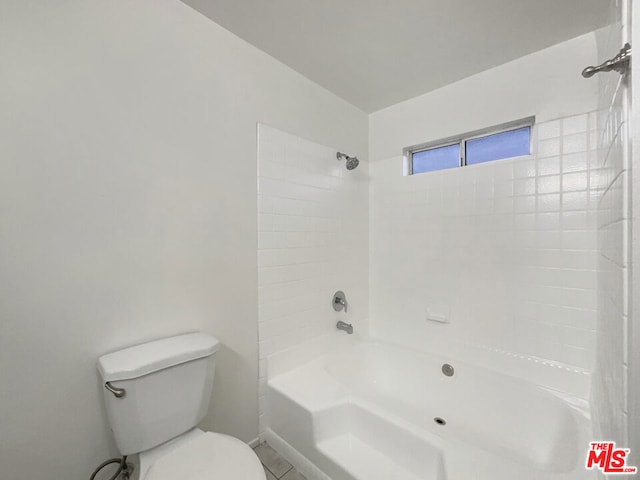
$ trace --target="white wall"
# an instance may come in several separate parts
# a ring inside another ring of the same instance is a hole
[[[129,345],[185,331],[203,330],[222,340],[212,409],[203,426],[250,440],[258,434],[257,402],[256,123],[261,121],[314,140],[367,156],[367,116],[231,34],[176,0],[34,2],[11,0],[0,3],[0,185],[0,380],[0,475],[4,480],[56,478],[85,480],[99,462],[116,453],[105,421],[95,363],[98,355]]]
[[[587,34],[526,56],[426,94],[373,113],[369,116],[370,162],[392,157],[401,153],[402,148],[526,117],[535,114],[538,122],[549,120],[597,109],[597,81],[587,82],[579,75],[585,65],[591,65],[596,59],[594,34]]]
[[[593,417],[597,438],[611,439],[622,445],[628,445],[627,369],[629,364],[628,326],[629,322],[629,289],[630,261],[628,245],[629,223],[629,126],[628,116],[629,94],[624,77],[613,72],[599,74],[599,116],[598,181],[605,187],[598,209],[598,306],[596,366],[593,377]],[[627,2],[612,2],[611,26],[597,32],[599,63],[615,55],[626,40],[628,34]]]
[[[342,320],[353,324],[355,336],[366,336],[369,302],[368,268],[369,250],[368,211],[369,171],[364,151],[348,151],[341,146],[331,147],[318,144],[265,125],[260,125],[258,147],[258,196],[259,224],[258,233],[259,337],[260,373],[259,378],[260,432],[264,432],[264,389],[267,378],[267,358],[295,346],[302,345],[321,336],[330,336],[336,333],[336,321]],[[360,158],[360,165],[355,169],[347,172],[344,160],[336,160],[336,151],[345,151]],[[331,305],[333,294],[339,290],[345,291],[349,311],[336,312]]]
[[[454,345],[473,346],[502,355],[548,360],[573,368],[578,372],[588,372],[593,366],[595,339],[596,232],[594,219],[600,185],[591,182],[590,152],[596,146],[595,115],[585,114],[597,106],[597,85],[581,78],[580,70],[595,61],[595,36],[586,35],[528,56],[370,116],[371,191],[370,322],[372,335],[415,347],[447,352]],[[533,156],[403,178],[401,148],[529,116],[536,115]],[[426,321],[427,311],[448,317],[451,323],[442,325]]]

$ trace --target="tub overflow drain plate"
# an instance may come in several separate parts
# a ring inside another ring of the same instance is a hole
[[[452,365],[448,364],[443,364],[442,367],[442,373],[446,376],[450,377],[453,376],[454,372],[454,369]]]
[[[446,421],[443,418],[439,417],[435,417],[434,420],[435,423],[441,426],[442,426],[446,425]]]

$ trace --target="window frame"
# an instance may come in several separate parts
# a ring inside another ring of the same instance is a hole
[[[413,168],[413,154],[420,153],[432,149],[446,147],[454,145],[459,145],[459,163],[458,167],[463,167],[467,166],[466,159],[466,141],[489,136],[523,128],[530,127],[529,146],[529,155],[531,155],[533,144],[533,128],[535,124],[535,116],[529,116],[521,119],[452,136],[403,148],[404,174],[406,176],[414,175]],[[517,158],[518,156],[492,160],[476,164],[488,163],[492,161],[501,160],[505,160],[509,158]],[[452,168],[443,169],[445,168],[421,173],[431,173],[434,171],[454,169]]]

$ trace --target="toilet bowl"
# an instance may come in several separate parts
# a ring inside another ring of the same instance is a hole
[[[259,460],[250,447],[238,439],[224,434],[203,431],[195,427],[206,415],[213,385],[215,358],[219,343],[214,337],[200,333],[192,333],[146,343],[108,354],[98,358],[98,369],[103,380],[105,405],[116,444],[122,455],[139,454],[138,480],[213,480],[222,479],[265,480],[265,473]]]
[[[139,455],[139,480],[173,480],[177,479],[194,480],[213,480],[227,478],[232,479],[263,480],[265,476],[263,468],[256,455],[246,444],[235,438],[227,435],[195,429],[180,437],[170,445],[163,445],[150,451],[144,452]]]

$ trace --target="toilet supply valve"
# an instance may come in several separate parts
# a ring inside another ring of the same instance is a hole
[[[94,480],[100,471],[101,471],[106,467],[113,464],[117,464],[118,468],[115,472],[108,480],[115,480],[119,478],[123,480],[129,480],[134,469],[134,467],[131,463],[127,463],[127,456],[124,456],[120,458],[114,458],[107,460],[99,465],[94,471],[91,476],[89,480]]]

